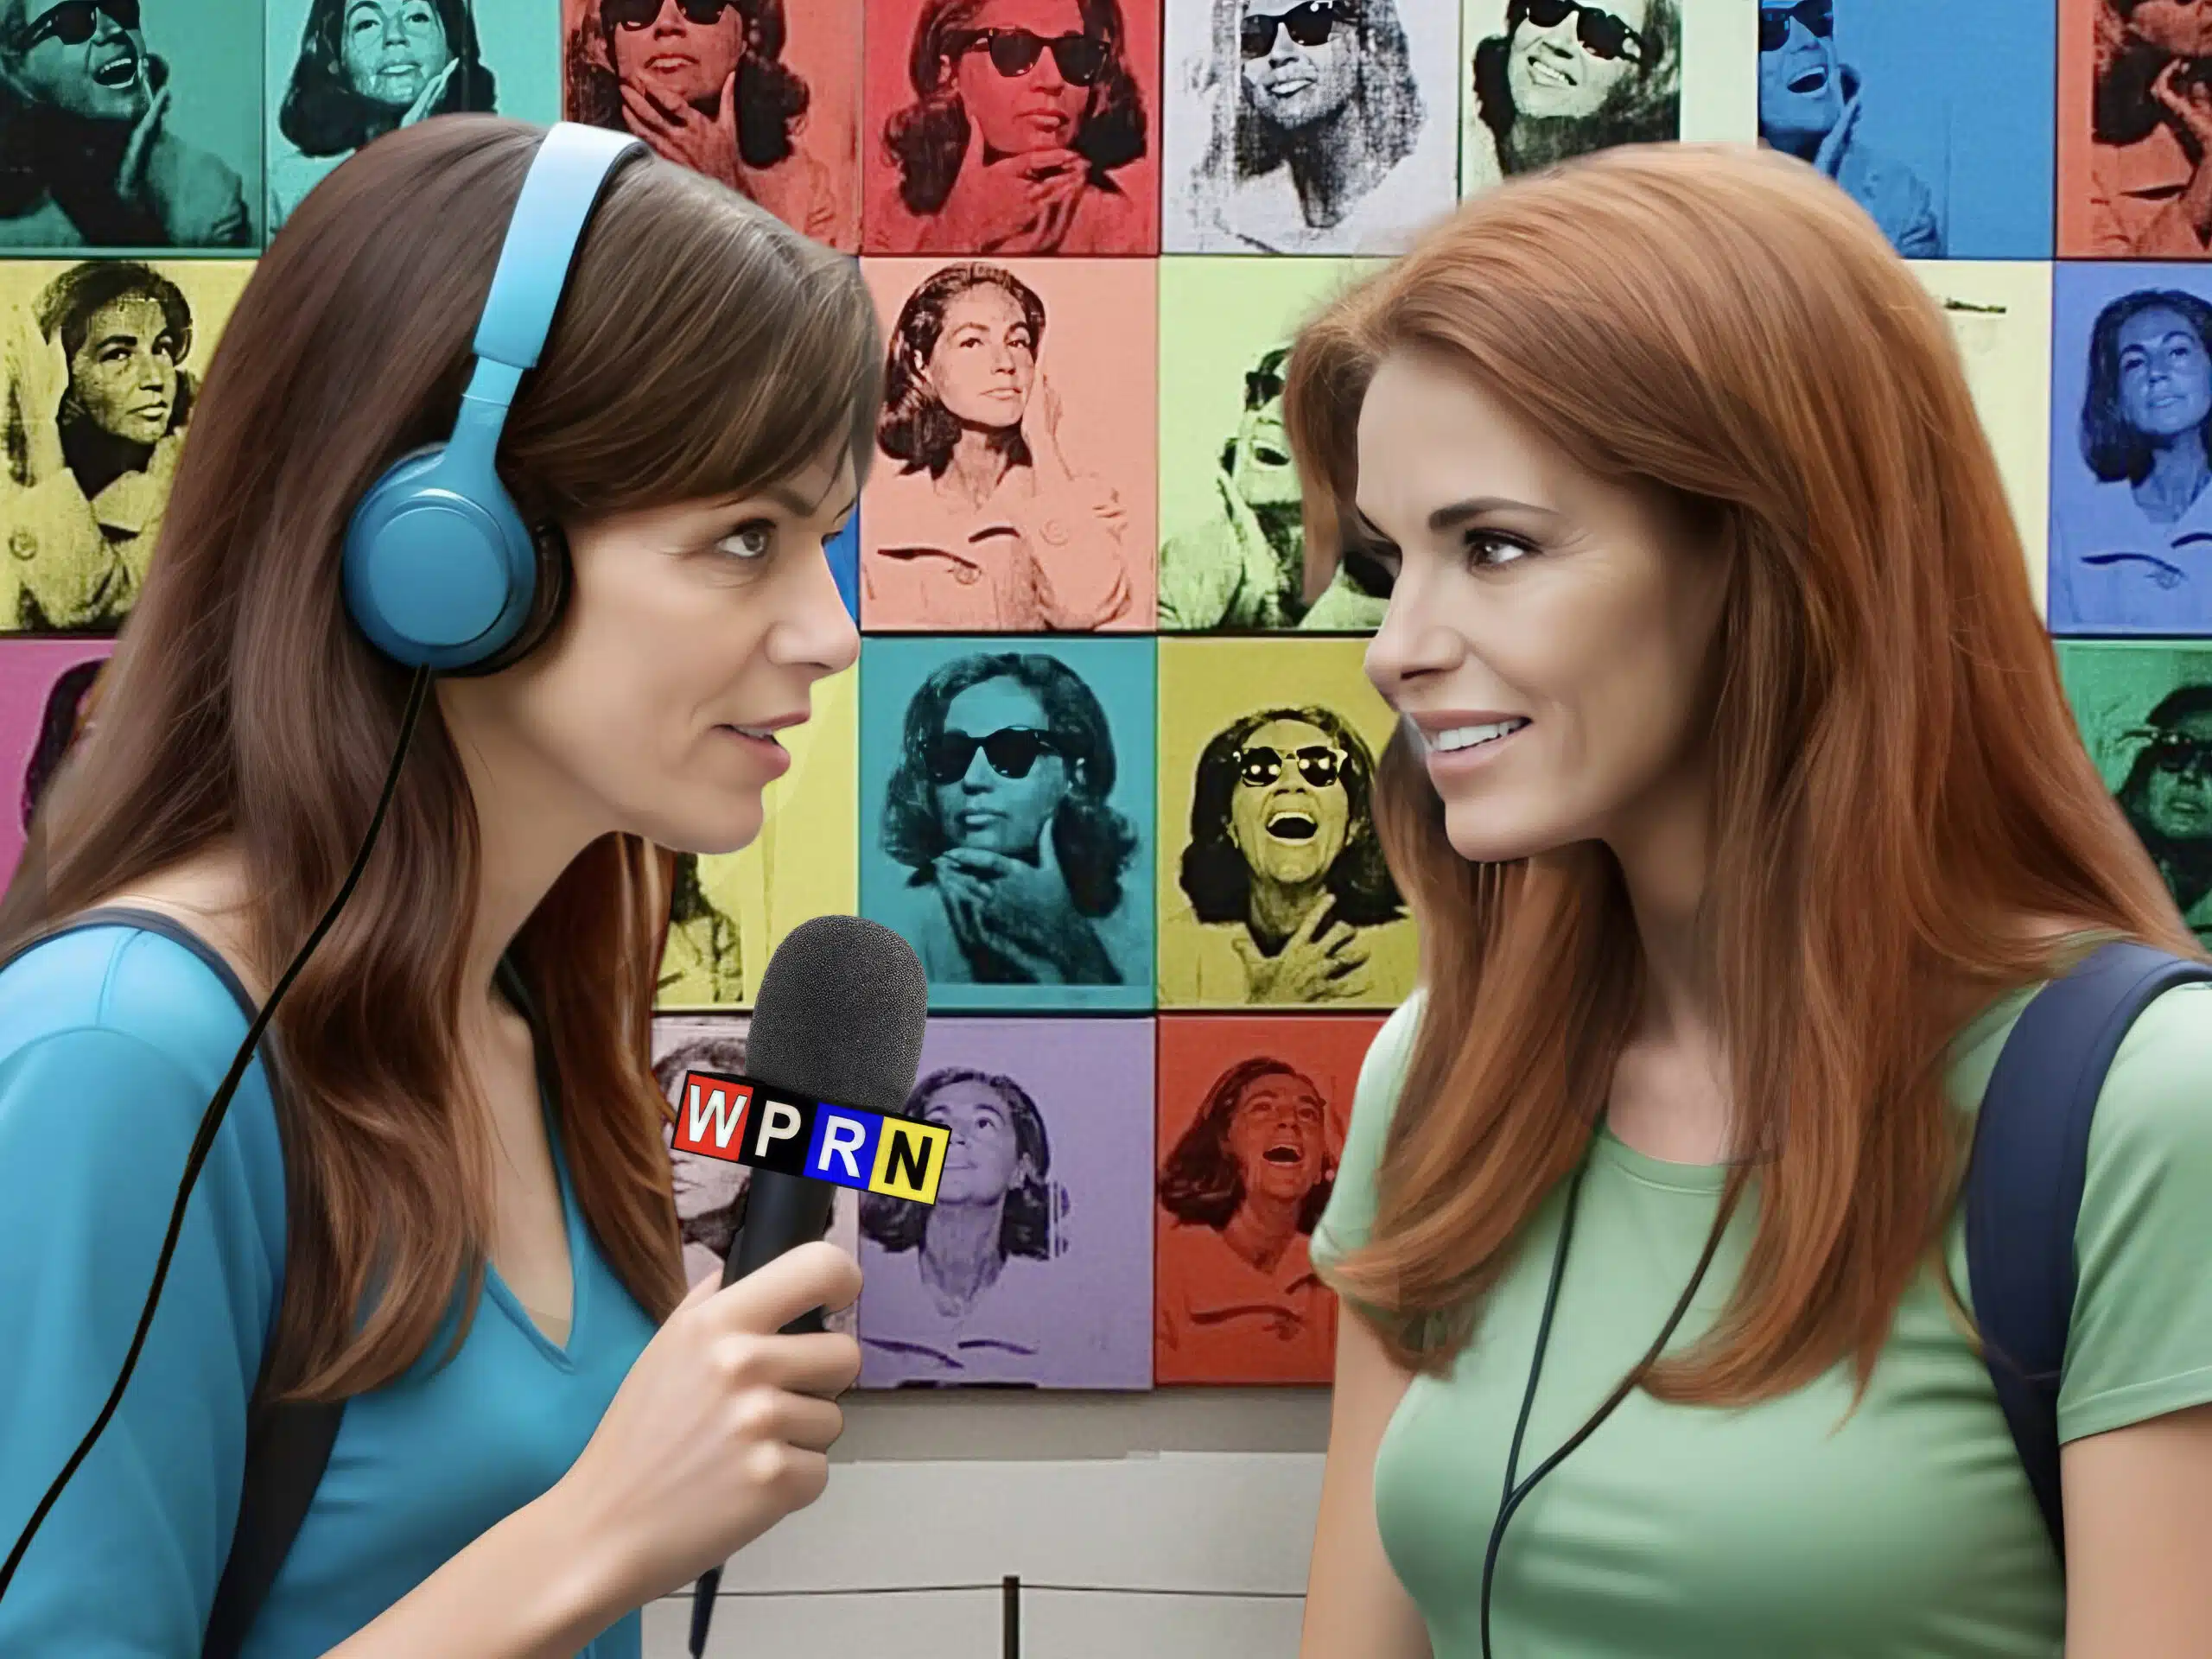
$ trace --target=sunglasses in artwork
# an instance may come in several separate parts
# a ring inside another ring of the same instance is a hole
[[[1342,752],[1330,746],[1314,745],[1302,747],[1287,755],[1269,746],[1250,746],[1236,751],[1236,762],[1240,782],[1251,787],[1265,787],[1274,784],[1287,763],[1294,759],[1303,780],[1314,788],[1326,788],[1338,780],[1344,759]]]
[[[1310,0],[1281,14],[1245,15],[1241,23],[1241,51],[1246,60],[1265,59],[1273,52],[1278,33],[1286,33],[1295,45],[1310,48],[1321,46],[1330,40],[1339,17],[1332,0]]]
[[[65,45],[74,46],[88,43],[98,31],[98,19],[104,12],[121,30],[134,31],[140,28],[141,14],[138,0],[63,0],[20,32],[16,40],[16,50],[27,52],[49,36]]]
[[[1051,733],[1033,728],[1007,727],[979,737],[959,730],[942,733],[925,745],[922,754],[925,768],[932,783],[947,785],[965,777],[979,749],[991,768],[1001,777],[1016,779],[1027,777],[1039,759],[1046,754],[1061,755],[1063,752]]]
[[[955,59],[979,51],[987,52],[994,67],[1002,78],[1015,79],[1027,75],[1049,49],[1062,78],[1071,85],[1089,86],[1102,78],[1111,54],[1108,41],[1086,34],[1071,33],[1048,38],[1027,29],[986,29],[956,32],[946,38],[946,51]]]
[[[1577,38],[1583,48],[1594,56],[1607,60],[1623,59],[1642,65],[1645,58],[1643,36],[1617,15],[1595,6],[1578,3],[1576,0],[1518,0],[1515,10],[1539,29],[1552,29],[1573,16],[1576,21]]]
[[[1796,0],[1795,4],[1762,5],[1759,16],[1759,48],[1764,52],[1777,52],[1787,43],[1793,18],[1814,35],[1821,38],[1832,37],[1834,26],[1832,0]]]

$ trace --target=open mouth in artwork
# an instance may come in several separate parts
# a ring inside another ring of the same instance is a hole
[[[1269,1147],[1263,1154],[1266,1161],[1281,1166],[1294,1166],[1301,1162],[1303,1158],[1302,1149],[1294,1143],[1281,1142]]]
[[[1789,91],[1797,94],[1808,94],[1823,90],[1827,83],[1828,73],[1825,66],[1817,66],[1801,73],[1788,82]]]
[[[128,87],[137,79],[139,73],[139,58],[134,51],[126,51],[105,61],[92,71],[92,77],[95,83],[105,87],[114,88]]]
[[[1297,842],[1310,842],[1318,833],[1318,821],[1309,813],[1300,808],[1292,807],[1285,809],[1271,816],[1265,823],[1267,833],[1278,839]]]

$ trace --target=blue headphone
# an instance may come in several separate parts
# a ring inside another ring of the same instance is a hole
[[[404,455],[372,484],[351,517],[343,549],[343,587],[349,612],[365,635],[384,654],[410,668],[480,671],[513,661],[543,636],[558,604],[538,605],[550,586],[566,583],[565,548],[533,532],[497,475],[494,462],[499,442],[522,374],[537,365],[558,307],[578,244],[605,187],[620,162],[646,147],[631,135],[563,121],[550,127],[532,161],[512,215],[473,345],[476,360],[450,439]],[[527,638],[522,632],[536,606],[542,613]]]

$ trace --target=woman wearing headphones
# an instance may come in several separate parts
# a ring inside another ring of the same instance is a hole
[[[454,435],[512,361],[496,470],[537,562],[521,631],[479,674],[436,677],[358,888],[276,1009],[274,1083],[253,1060],[202,1168],[130,1385],[0,1595],[0,1651],[197,1654],[238,1518],[250,1396],[346,1402],[325,1475],[240,1650],[252,1657],[637,1655],[640,1604],[677,1588],[818,1494],[860,1355],[849,1336],[776,1334],[806,1308],[849,1305],[860,1283],[850,1255],[811,1243],[728,1290],[685,1288],[648,1032],[669,849],[721,854],[757,834],[763,786],[789,765],[773,730],[805,716],[813,683],[854,663],[858,644],[821,547],[850,511],[876,416],[881,347],[858,272],[728,190],[643,153],[613,159],[539,354],[486,302],[512,218],[524,311],[569,262],[559,185],[537,197],[537,246],[517,201],[545,133],[492,116],[422,122],[372,143],[312,191],[258,265],[211,365],[149,580],[106,676],[101,721],[47,796],[43,863],[18,875],[1,910],[0,1080],[0,1531],[14,1541],[98,1410],[130,1344],[194,1130],[257,1007],[337,890],[375,810],[415,681],[370,640],[348,537],[357,503],[403,454]],[[446,548],[417,546],[414,589],[447,578]],[[40,934],[111,905],[142,918]],[[376,590],[387,631],[408,582]],[[564,198],[586,213],[600,175]]]
[[[1861,210],[1799,162],[1771,152],[1632,146],[1489,192],[1307,327],[1293,354],[1286,405],[1299,470],[1395,582],[1367,668],[1402,718],[1376,781],[1377,823],[1422,937],[1422,986],[1372,1046],[1313,1259],[1346,1300],[1302,1650],[1305,1659],[2183,1659],[2212,1627],[2212,983],[2164,989],[2127,1029],[2090,1120],[2070,1331],[2056,1410],[2063,1478],[2063,1566],[1967,1319],[1987,1283],[1968,1283],[1958,1198],[1967,1138],[1999,1052],[2034,992],[2113,935],[2203,963],[2154,868],[2103,789],[2070,717],[1999,474],[1940,310]]]

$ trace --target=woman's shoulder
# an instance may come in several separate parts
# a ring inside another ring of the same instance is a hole
[[[2212,1202],[2212,982],[2173,986],[2145,1006],[2118,1047],[2101,1090],[2091,1128],[2091,1170],[2115,1160],[2162,1169],[2177,1167],[2206,1202]]]
[[[172,1153],[192,1139],[207,1104],[221,1085],[249,1026],[244,992],[220,957],[195,950],[152,921],[98,919],[39,940],[0,969],[0,1142],[23,1157],[0,1157],[0,1163],[55,1173],[69,1161],[93,1160],[107,1185],[131,1185],[143,1162],[146,1180],[175,1181]],[[283,1212],[283,1149],[267,1078],[257,1064],[247,1069],[219,1133],[243,1161],[232,1172],[247,1180],[255,1208],[276,1217]]]

